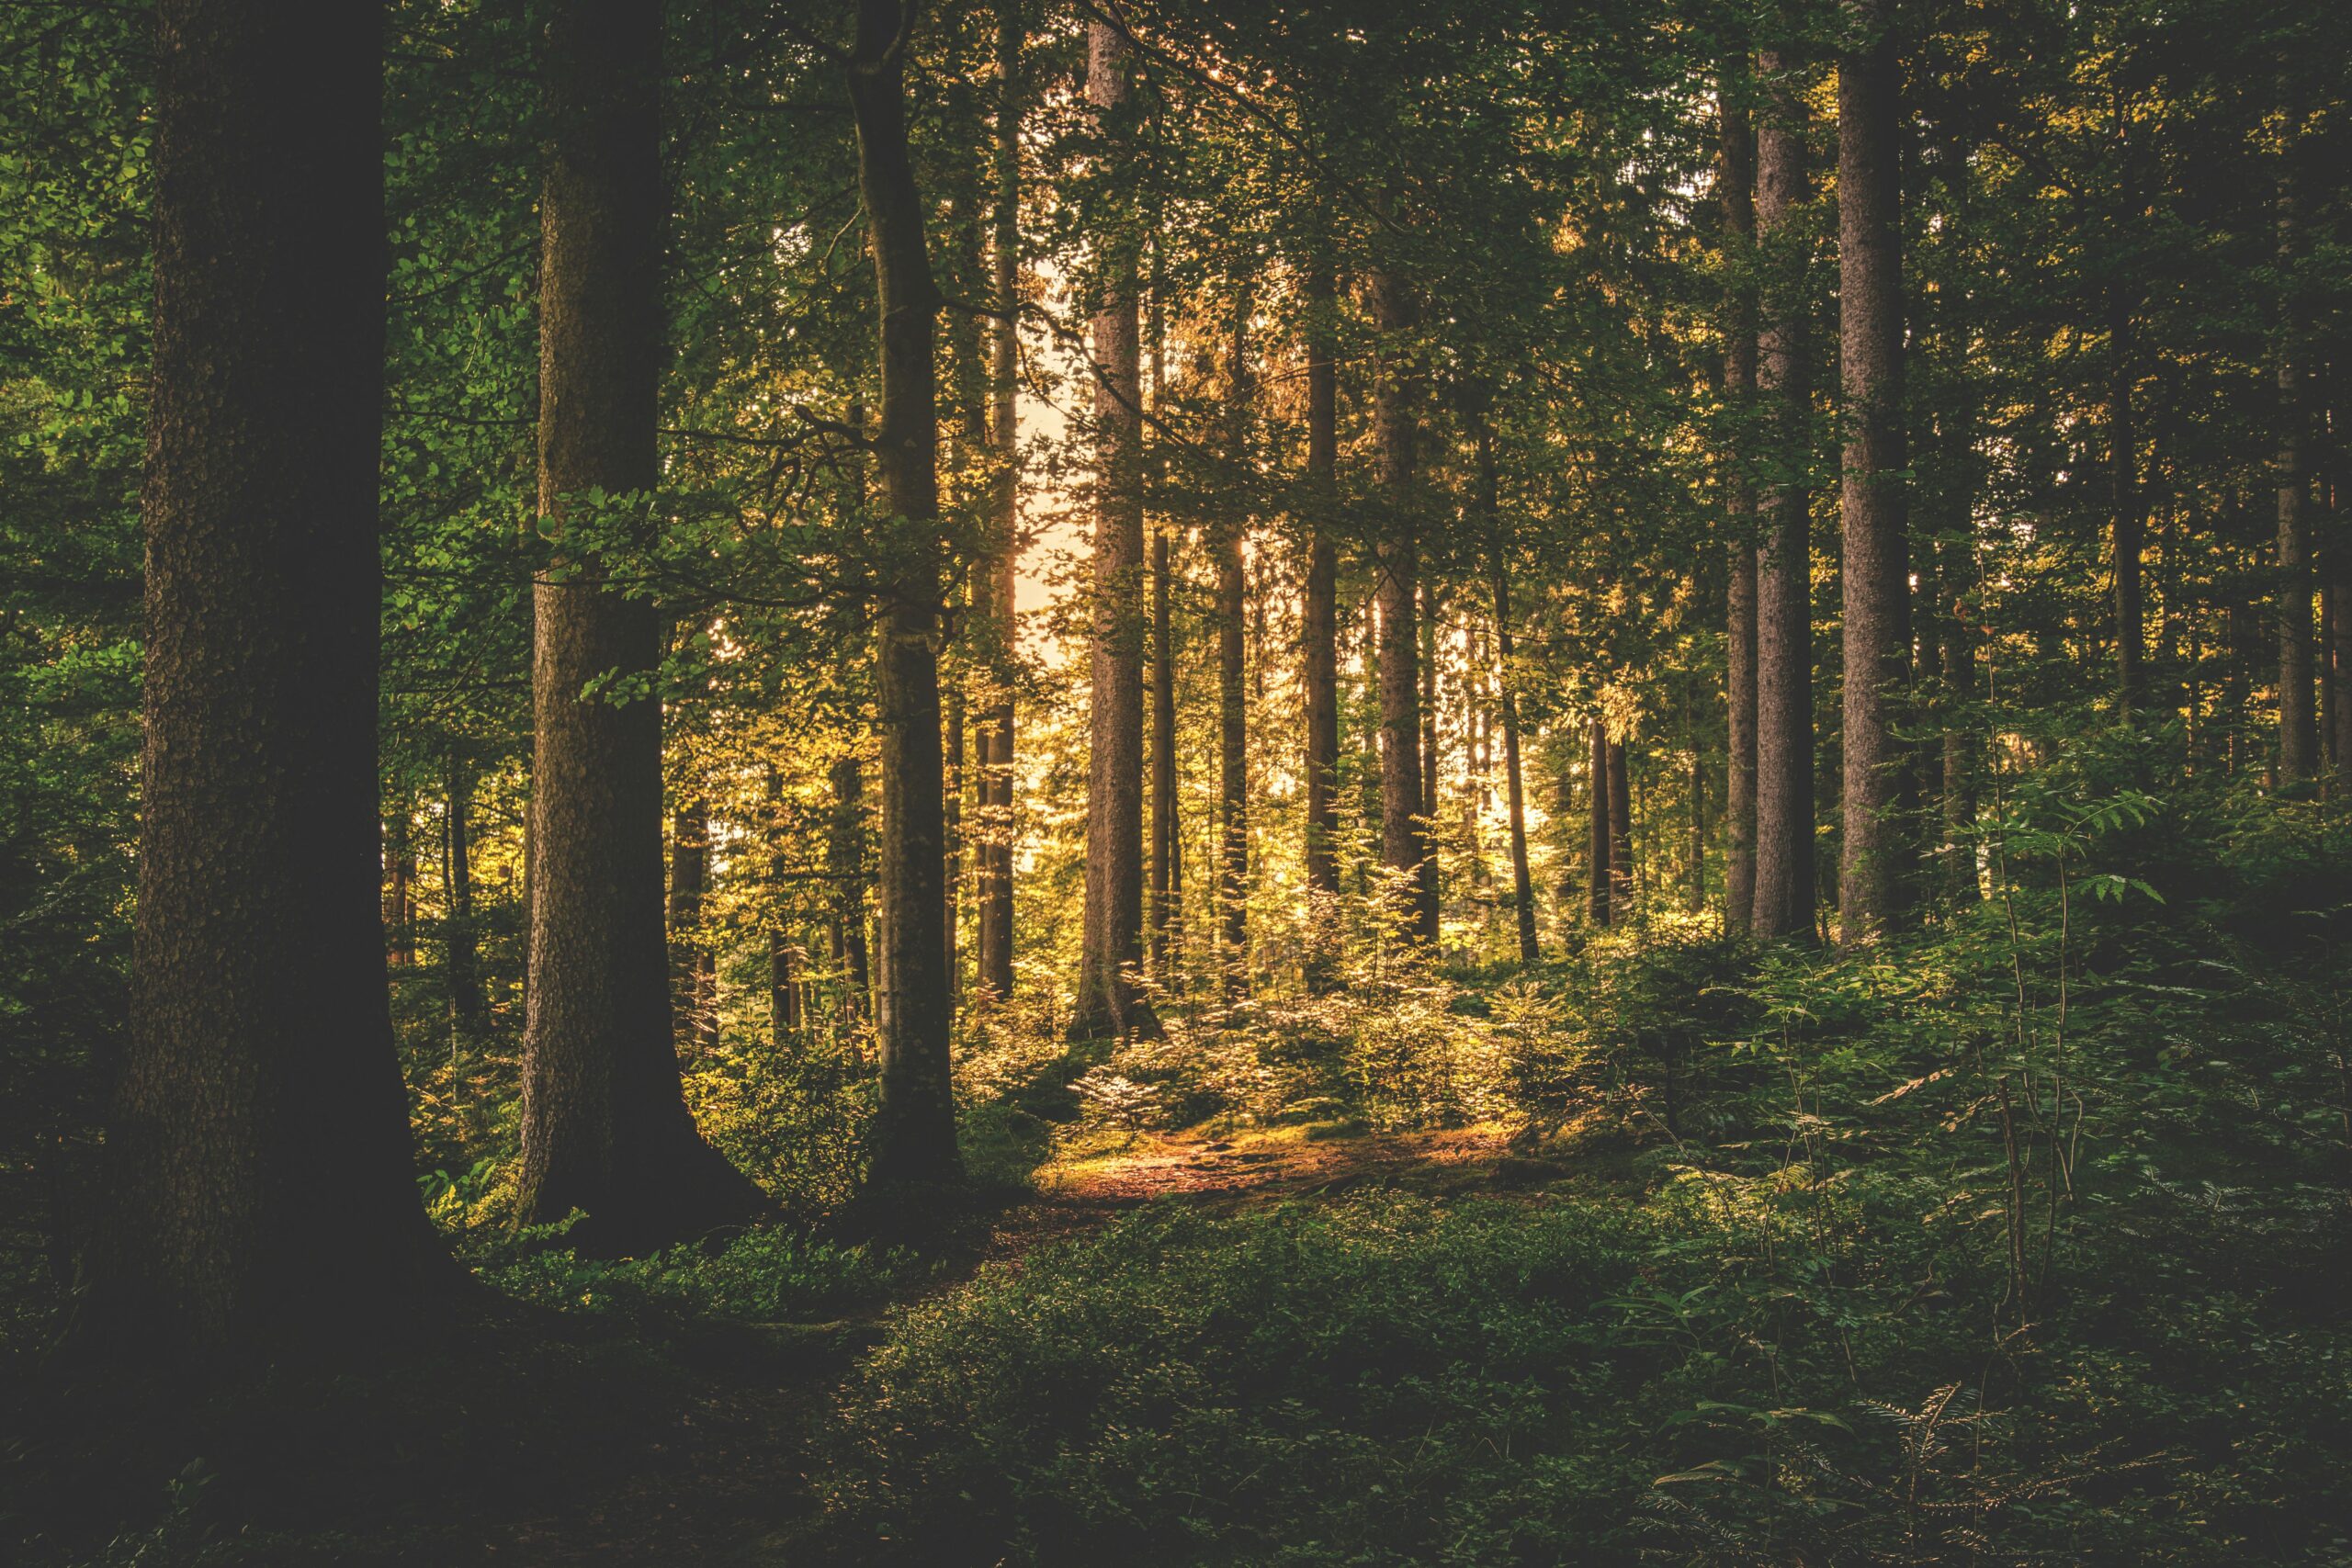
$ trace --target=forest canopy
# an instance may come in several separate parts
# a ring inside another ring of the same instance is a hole
[[[2341,503],[2352,313],[2352,10],[2319,0],[142,0],[0,11],[0,1522],[39,1564],[397,1562],[2333,1562],[2351,1535],[2352,1340],[2339,1286],[2352,1256],[2352,521]]]

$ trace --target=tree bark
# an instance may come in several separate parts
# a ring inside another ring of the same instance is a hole
[[[2278,252],[2283,285],[2277,359],[2279,428],[2276,498],[2278,588],[2275,608],[2278,659],[2278,774],[2282,783],[2310,779],[2318,772],[2318,748],[2313,706],[2311,537],[2306,512],[2311,473],[2304,363],[2308,351],[2298,284],[2294,276],[2301,248],[2294,131],[2290,127],[2278,196]]]
[[[1091,343],[1098,467],[1092,576],[1093,615],[1086,882],[1080,967],[1070,1032],[1083,1038],[1153,1028],[1148,1005],[1136,994],[1130,973],[1140,956],[1143,909],[1142,795],[1143,513],[1136,237],[1133,224],[1114,219],[1101,236],[1101,280]],[[1117,26],[1097,20],[1089,28],[1088,101],[1107,139],[1125,141],[1131,48]]]
[[[942,705],[936,658],[943,564],[939,558],[938,430],[934,330],[938,304],[924,231],[924,208],[910,159],[902,73],[913,13],[894,0],[862,0],[846,77],[858,135],[859,173],[876,279],[881,391],[874,452],[883,509],[899,539],[897,573],[878,628],[876,691],[880,731],[881,839],[877,913],[883,964],[876,1008],[881,1073],[880,1096],[868,1140],[868,1184],[878,1190],[951,1181],[960,1175],[950,1064],[953,980],[948,945]]]
[[[627,1252],[664,1244],[756,1213],[765,1199],[699,1138],[683,1098],[673,1037],[663,905],[661,706],[650,690],[621,699],[590,688],[611,674],[650,685],[661,660],[656,609],[611,587],[594,556],[574,550],[535,583],[533,900],[516,1219],[529,1224],[585,1213],[572,1238],[594,1249]],[[551,141],[541,197],[539,512],[558,536],[591,491],[614,498],[650,495],[661,482],[656,449],[662,329],[659,95],[662,19],[658,0],[596,0],[553,13],[544,72]]]
[[[1606,753],[1608,811],[1610,841],[1609,879],[1611,906],[1614,916],[1629,919],[1634,915],[1635,889],[1634,869],[1632,808],[1627,750],[1623,739],[1609,739]]]
[[[105,1361],[203,1367],[286,1356],[367,1354],[437,1324],[458,1280],[420,1206],[387,999],[376,740],[380,570],[377,512],[384,307],[380,12],[263,0],[163,0],[156,41],[153,357],[146,487],[144,750],[129,1044],[109,1102],[102,1201],[78,1328]]]
[[[1247,991],[1248,974],[1249,784],[1245,626],[1247,529],[1240,516],[1228,515],[1219,520],[1216,532],[1219,679],[1220,781],[1218,903],[1221,976],[1227,995]],[[1253,389],[1247,360],[1246,326],[1249,306],[1246,291],[1233,327],[1228,392],[1230,457],[1238,470],[1247,460],[1248,406]]]
[[[1499,476],[1492,428],[1482,412],[1474,421],[1476,494],[1491,565],[1491,590],[1495,633],[1496,693],[1502,725],[1506,801],[1517,945],[1521,963],[1533,964],[1540,955],[1535,907],[1527,852],[1520,724],[1513,670],[1513,637],[1504,532],[1499,508]]]
[[[1337,378],[1333,345],[1336,288],[1329,267],[1317,262],[1307,269],[1306,372],[1307,475],[1313,515],[1308,519],[1308,554],[1303,600],[1301,656],[1306,726],[1305,867],[1311,908],[1309,983],[1319,989],[1335,944],[1340,886],[1337,847],[1339,822],[1337,794],[1340,744],[1338,703],[1337,551],[1332,527],[1336,496],[1337,434]]]
[[[2137,443],[2133,406],[2133,336],[2130,304],[2120,288],[2111,289],[2109,301],[2110,354],[2108,425],[2117,656],[2118,715],[2129,723],[2141,700],[2144,613],[2143,569],[2146,521],[2137,474]]]
[[[1385,270],[1370,276],[1369,291],[1374,319],[1389,340],[1388,360],[1376,383],[1374,415],[1382,484],[1394,509],[1377,546],[1381,705],[1382,846],[1384,865],[1401,880],[1402,907],[1395,911],[1395,934],[1401,942],[1434,946],[1439,939],[1439,916],[1422,769],[1417,615],[1418,544],[1414,501],[1418,423],[1414,404],[1418,386],[1401,337],[1418,322],[1418,305],[1407,283]]]
[[[1755,134],[1747,110],[1734,102],[1728,81],[1723,92],[1718,166],[1724,229],[1737,280],[1727,295],[1724,333],[1724,400],[1735,432],[1726,464],[1726,529],[1730,536],[1730,568],[1727,585],[1725,876],[1724,921],[1726,931],[1740,932],[1749,926],[1755,892],[1757,812],[1757,504],[1743,439],[1755,399],[1758,353],[1755,290],[1747,270],[1754,267]]]
[[[1612,918],[1612,817],[1610,799],[1610,747],[1605,722],[1597,716],[1589,721],[1589,768],[1588,908],[1592,925],[1602,929],[1610,925]]]
[[[1758,235],[1767,255],[1758,386],[1769,403],[1775,438],[1775,477],[1760,501],[1765,530],[1758,558],[1757,874],[1751,927],[1761,937],[1809,940],[1814,932],[1812,661],[1808,499],[1804,479],[1809,464],[1808,376],[1800,210],[1807,197],[1804,106],[1792,79],[1795,62],[1768,50],[1759,60],[1771,107],[1758,132]]]
[[[866,823],[861,761],[853,753],[835,760],[828,773],[832,804],[828,830],[827,872],[832,900],[831,955],[843,979],[842,1013],[850,1021],[864,1017],[867,1010],[871,986],[865,894],[866,877]]]
[[[707,804],[695,799],[682,807],[673,819],[667,923],[672,953],[673,994],[676,1043],[679,1051],[706,1054],[717,1045],[717,1021],[714,1008],[712,962],[701,932],[702,908],[707,876],[709,828]]]
[[[1015,714],[1013,692],[1019,523],[1018,357],[1020,154],[1022,21],[1018,0],[999,0],[996,45],[999,96],[994,138],[994,206],[990,263],[998,317],[991,338],[991,437],[999,469],[993,515],[995,554],[980,570],[993,580],[989,601],[995,624],[985,630],[994,657],[994,700],[980,719],[980,845],[978,852],[977,987],[985,997],[1008,998],[1013,990],[1013,812]]]
[[[1848,17],[1869,33],[1862,47],[1840,57],[1838,77],[1841,366],[1847,426],[1842,465],[1843,818],[1839,884],[1842,942],[1865,945],[1895,931],[1905,920],[1910,893],[1905,827],[1898,816],[1904,759],[1894,724],[1909,672],[1909,556],[1905,530],[1903,314],[1899,173],[1901,81],[1888,0],[1850,0]]]
[[[446,926],[446,972],[454,1036],[462,1043],[478,1043],[487,1032],[488,1013],[481,979],[475,904],[472,891],[470,808],[473,778],[464,763],[454,757],[448,762],[447,818],[448,907]]]

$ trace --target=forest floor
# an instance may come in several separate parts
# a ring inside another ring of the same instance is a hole
[[[610,1487],[567,1501],[568,1506],[487,1526],[479,1561],[603,1568],[672,1563],[791,1564],[803,1560],[800,1543],[816,1506],[808,1466],[811,1437],[859,1354],[884,1339],[897,1301],[868,1314],[824,1325],[707,1325],[680,1358],[697,1372],[672,1427],[648,1443],[639,1462]],[[1035,1196],[1008,1202],[957,1236],[938,1275],[910,1300],[958,1287],[985,1265],[1017,1268],[1036,1247],[1084,1235],[1147,1204],[1177,1203],[1218,1214],[1385,1187],[1439,1200],[1461,1194],[1513,1194],[1536,1202],[1555,1184],[1567,1190],[1617,1180],[1616,1162],[1598,1154],[1568,1159],[1517,1154],[1501,1129],[1479,1127],[1425,1132],[1373,1133],[1340,1123],[1238,1133],[1138,1133],[1131,1141],[1041,1168]]]

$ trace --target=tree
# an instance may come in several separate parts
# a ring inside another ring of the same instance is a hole
[[[657,0],[594,0],[557,11],[548,28],[544,73],[549,142],[541,199],[539,513],[557,541],[554,562],[535,582],[532,889],[517,1219],[529,1224],[585,1213],[573,1239],[596,1249],[634,1252],[744,1218],[765,1206],[762,1194],[700,1138],[684,1100],[674,1048],[664,922],[661,705],[651,687],[661,651],[657,607],[615,584],[594,547],[564,547],[571,530],[604,526],[616,507],[641,514],[659,483],[657,404],[662,355],[661,237],[664,208],[658,135],[662,13]]]
[[[368,7],[318,7],[276,0],[165,0],[158,11],[153,373],[143,514],[146,547],[145,729],[130,1030],[108,1114],[103,1216],[87,1260],[85,1332],[107,1358],[205,1366],[290,1354],[356,1355],[441,1319],[458,1280],[419,1205],[386,995],[386,956],[378,887],[379,458],[385,312],[380,16]]]
[[[1338,783],[1340,744],[1338,693],[1337,600],[1338,555],[1330,514],[1336,503],[1337,437],[1337,376],[1332,340],[1336,324],[1336,287],[1328,265],[1310,262],[1305,272],[1306,354],[1306,469],[1311,513],[1307,520],[1308,547],[1301,616],[1301,676],[1305,710],[1306,841],[1302,852],[1309,896],[1314,901],[1310,980],[1321,985],[1333,934],[1329,929],[1340,891]]]
[[[1085,910],[1080,969],[1071,1026],[1074,1035],[1097,1035],[1152,1027],[1148,1006],[1136,993],[1130,972],[1139,958],[1142,924],[1142,641],[1140,587],[1143,523],[1139,338],[1136,296],[1136,237],[1131,224],[1114,220],[1098,236],[1100,273],[1091,347],[1099,465],[1092,561],[1093,617]],[[1131,49],[1119,26],[1100,20],[1090,26],[1086,96],[1115,155],[1125,131]]]
[[[1736,932],[1748,928],[1755,897],[1757,813],[1757,506],[1741,445],[1736,439],[1726,469],[1726,527],[1731,538],[1727,588],[1726,699],[1727,713],[1725,928]],[[1755,141],[1748,113],[1734,98],[1728,72],[1717,89],[1723,100],[1719,130],[1718,179],[1725,246],[1735,271],[1724,310],[1723,386],[1724,400],[1736,432],[1744,430],[1756,391],[1758,343],[1753,288],[1746,270],[1753,266]]]
[[[923,205],[909,156],[902,71],[913,13],[895,0],[861,0],[846,77],[858,135],[860,186],[868,222],[880,345],[880,404],[873,450],[897,568],[878,628],[876,686],[881,736],[882,831],[877,918],[885,958],[876,1010],[881,1053],[881,1096],[869,1138],[869,1183],[878,1188],[949,1181],[960,1174],[950,1064],[953,976],[947,947],[941,699],[935,649],[941,592],[934,325],[938,303],[924,233]]]
[[[1404,907],[1396,911],[1396,933],[1402,942],[1433,946],[1439,941],[1439,915],[1423,777],[1417,616],[1419,558],[1415,488],[1418,423],[1415,404],[1417,383],[1405,337],[1419,322],[1419,308],[1409,285],[1394,272],[1374,272],[1367,282],[1373,316],[1387,344],[1386,358],[1376,383],[1374,417],[1378,445],[1379,479],[1392,509],[1374,550],[1378,574],[1382,854],[1384,865],[1400,880]]]
[[[1758,233],[1766,253],[1758,389],[1770,400],[1774,443],[1772,480],[1762,496],[1763,533],[1758,554],[1757,865],[1752,930],[1764,938],[1807,938],[1814,929],[1812,664],[1809,524],[1805,475],[1809,455],[1809,406],[1801,209],[1807,198],[1804,107],[1796,89],[1794,60],[1769,49],[1758,58],[1769,106],[1758,130]]]
[[[2306,509],[2310,481],[2308,453],[2310,419],[2305,398],[2307,344],[2297,269],[2301,248],[2301,203],[2296,109],[2289,108],[2278,193],[2278,254],[2282,283],[2276,357],[2279,427],[2276,460],[2277,576],[2276,621],[2278,655],[2278,773],[2282,782],[2310,779],[2320,770],[2313,701],[2311,542]]]
[[[1610,745],[1605,720],[1597,715],[1588,721],[1589,740],[1588,861],[1588,909],[1593,926],[1605,928],[1611,923],[1616,900],[1612,897],[1614,863],[1610,781]]]
[[[995,700],[980,719],[978,988],[986,998],[1008,998],[1013,990],[1013,814],[1015,712],[1012,675],[1021,490],[1018,412],[1022,77],[1023,30],[1018,0],[999,0],[996,47],[998,96],[993,150],[993,230],[990,256],[996,319],[990,337],[990,439],[1000,468],[993,516],[992,553],[978,568],[993,625],[984,628],[996,652]]]
[[[1899,216],[1900,71],[1886,0],[1853,0],[1849,19],[1861,36],[1839,60],[1838,74],[1841,361],[1847,429],[1843,465],[1843,830],[1839,883],[1842,942],[1867,944],[1899,924],[1907,896],[1904,825],[1896,819],[1904,760],[1894,737],[1894,713],[1908,675],[1909,550],[1905,540],[1903,383],[1904,336]]]
[[[1249,777],[1246,673],[1246,524],[1238,514],[1220,518],[1216,533],[1219,689],[1219,873],[1217,886],[1223,983],[1229,993],[1248,989]],[[1231,340],[1227,388],[1230,454],[1237,472],[1244,471],[1248,455],[1249,404],[1253,387],[1247,357],[1247,322],[1251,302],[1246,288],[1237,303]]]

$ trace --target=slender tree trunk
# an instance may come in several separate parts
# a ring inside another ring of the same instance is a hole
[[[1215,529],[1217,567],[1216,602],[1219,654],[1220,788],[1218,905],[1221,951],[1219,967],[1227,995],[1248,989],[1247,894],[1249,869],[1246,628],[1246,527],[1238,516],[1227,516]],[[1237,467],[1246,461],[1248,406],[1252,388],[1246,355],[1246,325],[1249,305],[1245,292],[1233,329],[1228,399],[1232,428],[1228,444]]]
[[[990,262],[998,319],[990,340],[991,444],[1000,467],[992,516],[994,557],[980,569],[992,579],[989,604],[994,624],[986,630],[993,658],[993,701],[980,720],[981,805],[977,987],[984,996],[1005,998],[1013,992],[1014,672],[1020,482],[1018,421],[1018,311],[1020,301],[1020,130],[1023,98],[1021,55],[1023,36],[1019,0],[998,0],[996,45],[999,96],[994,141],[994,211]]]
[[[1771,107],[1758,132],[1758,226],[1767,275],[1759,346],[1758,387],[1771,409],[1777,475],[1760,502],[1766,524],[1758,560],[1757,882],[1751,926],[1762,937],[1810,940],[1814,932],[1812,661],[1808,499],[1804,479],[1809,458],[1809,409],[1801,209],[1807,197],[1804,107],[1792,78],[1795,62],[1767,50],[1758,64],[1770,85]]]
[[[1687,784],[1690,812],[1687,853],[1690,875],[1685,911],[1695,916],[1704,910],[1706,899],[1705,846],[1707,839],[1707,809],[1705,768],[1694,728]]]
[[[679,1051],[706,1054],[717,1044],[711,956],[704,944],[701,924],[707,874],[709,829],[707,804],[695,799],[679,809],[673,820],[667,924],[672,953],[673,1002],[676,1043]]]
[[[1337,940],[1339,714],[1338,710],[1337,553],[1331,513],[1336,504],[1337,427],[1337,378],[1332,344],[1337,290],[1329,267],[1317,262],[1307,272],[1306,371],[1307,474],[1315,513],[1308,520],[1308,554],[1303,601],[1301,663],[1306,713],[1306,777],[1305,864],[1310,908],[1309,987],[1323,989]]]
[[[416,863],[413,846],[413,820],[409,801],[397,799],[383,829],[387,850],[383,856],[388,884],[383,899],[382,918],[388,930],[388,962],[392,968],[413,968],[416,963],[414,927],[414,888]]]
[[[854,753],[835,760],[828,774],[832,804],[828,831],[827,871],[832,899],[831,957],[844,978],[843,1016],[854,1021],[866,1013],[871,983],[865,901],[866,876],[866,822],[861,762]]]
[[[880,1189],[949,1181],[959,1176],[949,1044],[954,987],[947,929],[942,702],[935,653],[943,564],[938,558],[938,434],[934,327],[938,304],[924,231],[924,208],[910,160],[901,71],[914,14],[893,0],[861,0],[847,85],[858,134],[860,182],[875,271],[880,356],[879,419],[874,447],[882,504],[902,548],[878,629],[876,705],[880,729],[881,840],[877,912],[883,964],[876,1010],[881,1068],[880,1097],[869,1138],[868,1184]]]
[[[660,662],[660,629],[654,606],[610,587],[596,558],[574,555],[535,584],[533,899],[516,1218],[525,1224],[558,1221],[577,1208],[588,1217],[571,1235],[588,1247],[625,1252],[662,1244],[755,1213],[766,1200],[700,1139],[684,1100],[673,1042],[663,910],[661,703],[650,694],[618,704],[589,688],[613,673],[649,678]],[[539,512],[558,530],[584,495],[648,496],[661,482],[655,445],[662,341],[661,265],[664,202],[660,163],[661,9],[657,0],[595,0],[552,13],[544,74],[551,141],[541,198]]]
[[[2144,503],[2137,476],[2137,438],[2133,411],[2134,343],[2130,304],[2119,288],[2109,297],[2110,381],[2108,415],[2111,524],[2117,649],[2118,712],[2129,723],[2142,697],[2144,619],[2143,561],[2145,541]]]
[[[2308,350],[2294,271],[2301,254],[2299,190],[2292,162],[2296,153],[2291,129],[2278,195],[2278,251],[2284,286],[2277,360],[2279,430],[2277,463],[2277,511],[2278,585],[2275,613],[2278,651],[2278,771],[2281,781],[2304,781],[2318,773],[2318,749],[2313,710],[2311,536],[2306,514],[2311,474],[2304,364]]]
[[[1418,382],[1400,338],[1418,322],[1418,305],[1407,283],[1392,274],[1378,271],[1368,279],[1373,315],[1389,342],[1389,360],[1376,384],[1374,419],[1380,455],[1379,478],[1395,511],[1376,547],[1380,615],[1382,841],[1384,864],[1403,880],[1403,907],[1396,911],[1396,934],[1403,941],[1434,946],[1440,938],[1435,869],[1428,837],[1419,690],[1417,607],[1419,554],[1414,509]]]
[[[1516,695],[1507,573],[1498,567],[1495,574],[1493,588],[1497,626],[1510,843],[1518,945],[1521,962],[1532,964],[1540,955],[1536,913],[1526,838],[1521,727]]]
[[[2334,524],[2324,556],[2334,589],[2334,612],[2327,633],[2328,678],[2334,694],[2331,726],[2334,767],[2340,781],[2352,781],[2352,541],[2345,537],[2346,522],[2339,509],[2341,503],[2332,482],[2328,485],[2326,521]]]
[[[1745,931],[1750,922],[1756,886],[1758,651],[1757,505],[1743,444],[1736,434],[1726,468],[1726,520],[1731,559],[1727,589],[1727,778],[1724,923],[1728,931]],[[1719,167],[1725,241],[1736,268],[1753,265],[1755,152],[1753,130],[1747,110],[1734,104],[1727,88],[1722,115]],[[1725,404],[1736,433],[1745,433],[1756,392],[1758,354],[1755,291],[1743,276],[1730,292],[1725,307],[1724,378]]]
[[[1597,716],[1589,721],[1589,771],[1588,909],[1594,927],[1609,927],[1612,918],[1612,816],[1610,798],[1610,746],[1605,721]]]
[[[1611,739],[1607,742],[1606,763],[1610,846],[1609,876],[1611,908],[1615,916],[1630,919],[1634,914],[1634,833],[1627,750],[1623,740]]]
[[[1842,57],[1838,68],[1841,360],[1847,428],[1843,457],[1843,826],[1839,883],[1842,941],[1851,945],[1873,942],[1903,924],[1910,894],[1905,825],[1898,818],[1905,757],[1894,724],[1908,676],[1909,554],[1905,533],[1903,302],[1901,275],[1899,162],[1901,80],[1888,0],[1851,0],[1847,15],[1868,33],[1863,47]]]
[[[129,1043],[108,1107],[101,1219],[89,1253],[80,1332],[106,1362],[202,1366],[299,1354],[362,1355],[437,1323],[458,1278],[420,1208],[386,994],[376,739],[379,601],[377,484],[385,283],[379,13],[265,0],[163,0],[156,55],[153,354],[146,493],[145,740]]]
[[[944,892],[943,896],[944,960],[951,1015],[958,995],[960,906],[965,878],[966,856],[963,804],[967,763],[966,750],[965,694],[959,684],[945,692],[943,784]]]
[[[1154,973],[1164,983],[1171,977],[1170,946],[1178,931],[1182,895],[1182,846],[1178,814],[1171,604],[1172,591],[1170,536],[1164,529],[1154,534],[1152,544],[1152,732],[1150,760],[1151,904],[1150,912],[1150,960]]]
[[[1432,901],[1442,902],[1442,891],[1437,840],[1441,814],[1439,782],[1441,757],[1439,728],[1441,636],[1443,604],[1440,592],[1423,572],[1419,594],[1420,699],[1419,707],[1420,728],[1422,797],[1421,813],[1429,843],[1429,857],[1426,863]]]
[[[802,1021],[799,1013],[798,953],[788,931],[780,925],[771,931],[769,955],[769,988],[771,1007],[772,1044],[780,1053],[792,1049]]]
[[[453,1032],[460,1042],[478,1043],[487,1032],[488,1011],[481,979],[475,904],[472,886],[471,775],[464,763],[453,757],[448,763],[447,816],[448,908],[446,930],[447,973]]]

